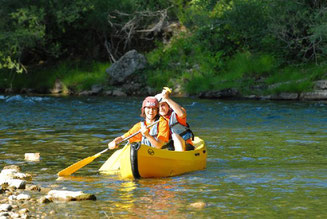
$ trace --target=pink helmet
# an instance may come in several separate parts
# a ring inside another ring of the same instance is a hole
[[[149,96],[145,98],[142,105],[142,109],[144,109],[146,107],[153,107],[157,108],[159,107],[159,103],[157,99],[156,98],[152,96]]]

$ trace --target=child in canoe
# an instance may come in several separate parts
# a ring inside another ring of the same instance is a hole
[[[113,149],[118,148],[118,143],[129,136],[130,136],[138,131],[142,131],[128,140],[130,143],[135,142],[140,142],[143,144],[160,149],[163,146],[168,143],[169,139],[169,126],[167,121],[159,115],[159,102],[155,97],[149,96],[143,102],[141,110],[141,116],[145,120],[136,124],[127,132],[121,136],[116,138],[108,144],[109,149]],[[159,122],[150,128],[146,127],[156,122],[158,120]]]
[[[186,110],[174,101],[169,96],[171,92],[169,88],[164,88],[162,93],[156,95],[156,97],[160,103],[159,104],[159,114],[165,118],[169,122],[169,126],[171,137],[170,146],[173,144],[175,151],[179,151],[194,150],[192,139],[194,138],[193,132],[189,128],[189,126],[186,121]]]

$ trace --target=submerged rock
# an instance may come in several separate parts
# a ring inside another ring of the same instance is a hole
[[[0,211],[11,211],[13,207],[11,206],[13,205],[7,204],[1,204],[0,207]]]
[[[45,197],[51,201],[74,201],[91,200],[96,200],[96,196],[95,195],[83,193],[82,191],[76,191],[78,192],[63,190],[53,190],[49,191],[47,196]]]
[[[30,200],[31,198],[31,196],[27,194],[20,194],[16,196],[16,199],[19,200]]]
[[[25,160],[30,161],[39,161],[40,159],[40,153],[25,153]]]
[[[36,185],[29,184],[27,185],[26,186],[25,190],[30,191],[39,191],[37,192],[41,191],[41,187]]]
[[[18,179],[0,179],[0,184],[1,186],[5,185],[10,188],[19,189],[25,189],[26,183],[26,181]]]
[[[38,199],[38,201],[40,204],[44,204],[49,203],[52,201],[50,200],[46,197],[42,197]]]
[[[20,172],[21,170],[19,166],[15,165],[7,165],[9,166],[5,166],[4,165],[3,170],[8,169],[16,170],[16,172]]]
[[[13,169],[5,168],[1,171],[0,176],[0,181],[3,180],[3,181],[11,179],[16,179],[27,180],[31,180],[32,178],[31,174],[27,174],[19,172],[20,171],[16,168]]]
[[[29,211],[29,209],[25,208],[21,209],[17,212],[20,214],[27,214]]]
[[[0,212],[0,218],[2,219],[5,218],[3,219],[9,218],[10,214],[7,212]]]
[[[201,201],[193,203],[192,204],[191,202],[190,207],[194,208],[201,209],[205,207],[206,207],[206,203],[205,203]]]

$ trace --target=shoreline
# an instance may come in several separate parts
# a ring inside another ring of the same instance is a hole
[[[327,101],[327,90],[315,90],[315,91],[299,93],[286,93],[263,95],[251,95],[243,96],[238,94],[236,95],[225,94],[220,91],[213,91],[203,92],[199,94],[195,95],[182,94],[173,94],[173,97],[182,98],[192,98],[214,100],[251,100],[264,101],[268,100],[273,101]],[[55,94],[51,93],[25,92],[0,92],[0,96],[5,96],[1,99],[7,99],[4,97],[13,96],[30,96],[53,97],[107,97],[142,97],[155,95],[155,93],[151,93],[134,95],[129,95],[125,93],[121,92],[108,92],[94,93],[90,91],[83,91],[77,94],[61,94],[63,93]]]
[[[230,88],[219,90],[214,90],[201,92],[194,95],[191,95],[176,88],[171,96],[176,97],[186,97],[204,99],[236,100],[269,100],[292,101],[310,101],[315,100],[322,101],[327,100],[327,80],[314,81],[314,86],[312,91],[294,92],[281,92],[277,94],[272,93],[267,95],[257,94],[243,95],[237,88]],[[10,95],[47,96],[63,97],[70,96],[88,96],[133,97],[153,96],[158,92],[153,88],[147,85],[131,86],[115,86],[109,87],[98,85],[93,85],[91,89],[78,92],[64,88],[64,86],[57,84],[52,90],[39,90],[27,88],[20,89],[19,91],[11,89],[0,89],[0,95]],[[264,93],[263,90],[256,93]]]

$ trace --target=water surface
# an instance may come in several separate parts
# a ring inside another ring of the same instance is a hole
[[[170,218],[183,218],[252,217],[260,218],[289,217],[327,217],[327,102],[292,102],[204,100],[188,98],[175,99],[187,110],[189,123],[195,134],[205,140],[208,148],[207,170],[161,179],[124,180],[117,176],[100,175],[97,170],[113,152],[108,152],[77,172],[72,177],[58,179],[56,173],[79,160],[104,150],[108,141],[124,133],[135,123],[140,121],[139,112],[142,98],[69,97],[65,98],[18,96],[0,96],[0,167],[12,164],[20,165],[24,171],[34,174],[33,183],[46,187],[82,191],[96,195],[98,201],[90,201],[63,203],[53,203],[36,207],[34,214],[39,209],[46,211],[54,210],[57,217],[146,217],[158,216]],[[23,160],[26,152],[41,152],[41,162],[28,162]],[[203,201],[207,206],[202,209],[194,209],[188,204]]]

